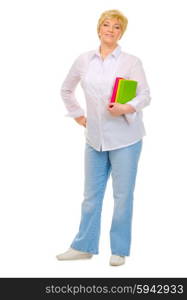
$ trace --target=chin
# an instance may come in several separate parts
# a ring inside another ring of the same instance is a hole
[[[109,38],[105,38],[102,40],[110,43],[114,43],[117,42],[113,39]]]
[[[105,43],[112,46],[112,45],[116,44],[116,41],[103,40]]]

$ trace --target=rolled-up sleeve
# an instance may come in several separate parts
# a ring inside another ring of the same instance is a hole
[[[129,103],[129,104],[133,106],[136,111],[137,112],[141,110],[145,107],[150,104],[151,97],[150,96],[150,92],[146,77],[141,60],[138,57],[137,59],[133,66],[132,67],[130,75],[130,79],[134,80],[138,82],[137,88],[137,92],[136,97],[132,99]]]
[[[64,116],[69,117],[75,118],[84,115],[84,110],[80,105],[77,100],[75,95],[75,91],[76,87],[80,80],[81,68],[82,63],[81,54],[74,62],[71,67],[66,77],[61,86],[60,90],[60,94],[67,111],[69,112]]]

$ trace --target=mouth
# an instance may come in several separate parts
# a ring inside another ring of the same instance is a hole
[[[105,36],[108,38],[113,39],[114,37],[115,36],[111,35],[106,34]]]
[[[109,34],[105,34],[105,36],[110,37],[115,37],[113,35]]]

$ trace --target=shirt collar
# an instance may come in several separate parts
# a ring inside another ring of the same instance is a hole
[[[116,58],[116,60],[119,55],[120,55],[121,51],[121,46],[119,45],[108,55],[110,55]],[[95,55],[101,57],[100,50],[100,45],[95,51],[94,49],[93,58]]]

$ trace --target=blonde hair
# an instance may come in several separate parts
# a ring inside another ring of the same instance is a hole
[[[98,21],[97,28],[98,37],[99,35],[100,27],[107,17],[108,18],[116,18],[119,22],[121,27],[122,33],[120,38],[122,37],[126,29],[128,22],[127,16],[126,18],[121,11],[117,10],[106,10],[108,11],[104,11],[101,15]]]

